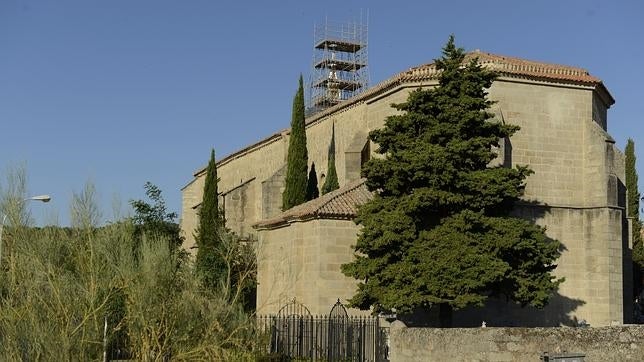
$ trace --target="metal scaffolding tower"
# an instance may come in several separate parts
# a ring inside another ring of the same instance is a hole
[[[369,82],[367,45],[368,35],[368,24],[363,23],[361,18],[360,22],[344,23],[332,23],[327,20],[322,24],[314,26],[314,45],[313,68],[310,84],[308,106],[308,113],[312,114],[333,106],[358,94],[367,88]]]

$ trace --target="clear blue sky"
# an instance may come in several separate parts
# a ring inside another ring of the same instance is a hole
[[[457,44],[469,50],[476,49],[506,55],[583,67],[603,80],[617,102],[609,111],[609,131],[622,149],[628,137],[635,139],[639,162],[640,180],[644,180],[644,113],[644,1],[547,0],[535,1],[335,1],[93,0],[0,0],[0,173],[10,165],[26,163],[31,194],[50,193],[55,199],[48,205],[31,205],[32,212],[40,224],[54,213],[66,225],[71,194],[89,180],[96,184],[105,218],[111,218],[112,200],[116,195],[125,206],[130,199],[144,197],[143,184],[150,180],[162,189],[171,210],[180,212],[180,188],[190,181],[193,171],[205,164],[213,146],[219,158],[288,126],[292,100],[300,72],[307,76],[312,62],[313,24],[328,20],[343,21],[359,19],[361,9],[369,12],[369,56],[372,85],[410,67],[426,63],[437,57],[450,32],[456,35]]]

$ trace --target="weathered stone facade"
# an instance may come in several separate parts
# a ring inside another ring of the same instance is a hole
[[[566,278],[553,302],[544,312],[527,314],[526,310],[509,311],[507,305],[497,308],[490,306],[490,319],[502,324],[557,325],[583,319],[596,326],[627,322],[631,316],[629,231],[625,211],[624,157],[606,131],[608,109],[614,101],[602,83],[582,69],[541,63],[483,53],[471,53],[500,74],[489,91],[490,99],[497,101],[492,110],[502,122],[519,125],[521,130],[504,142],[497,161],[507,166],[528,165],[536,172],[528,180],[524,198],[526,202],[515,210],[516,214],[547,227],[547,235],[563,242],[565,249],[558,262],[557,275]],[[350,260],[358,228],[350,221],[352,216],[318,215],[309,220],[294,220],[276,225],[253,229],[252,224],[279,216],[288,136],[287,129],[218,161],[219,188],[225,208],[229,228],[241,235],[258,241],[259,286],[258,306],[263,313],[275,311],[279,304],[296,297],[312,310],[327,311],[337,298],[346,298],[352,294],[355,282],[344,277],[339,270],[339,265]],[[377,147],[367,141],[367,132],[382,126],[386,117],[397,112],[389,105],[405,101],[410,90],[435,85],[436,68],[429,64],[401,73],[356,97],[307,119],[307,144],[310,162],[315,162],[322,185],[332,129],[335,126],[336,164],[340,186],[347,185],[358,178],[361,165]],[[202,197],[204,174],[203,168],[183,190],[182,226],[188,249],[194,242],[192,235],[197,222],[197,209]]]
[[[352,246],[355,242],[359,227],[351,220],[357,211],[356,206],[367,202],[372,196],[364,184],[364,179],[359,179],[338,190],[331,192],[305,204],[297,206],[273,218],[261,221],[253,226],[259,231],[258,256],[258,282],[257,307],[260,314],[276,313],[281,307],[294,298],[308,307],[311,313],[320,315],[329,313],[330,307],[339,299],[343,301],[351,297],[356,287],[356,281],[341,275],[339,271],[342,264],[349,263],[353,257]],[[353,315],[367,313],[356,310],[350,310]]]
[[[406,328],[395,322],[390,331],[390,360],[400,362],[446,361],[508,362],[517,361],[539,361],[544,352],[548,352],[550,357],[565,355],[584,355],[587,362],[596,361],[608,362],[639,361],[644,360],[644,326],[631,326],[588,328],[471,328],[464,329]]]

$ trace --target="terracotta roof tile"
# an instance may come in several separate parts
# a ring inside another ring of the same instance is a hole
[[[352,219],[356,217],[357,213],[357,207],[369,201],[372,197],[372,193],[366,189],[365,179],[360,179],[350,183],[339,189],[323,195],[318,198],[292,208],[273,218],[267,219],[254,224],[252,228],[259,229],[268,229],[281,226],[296,221],[303,221],[311,219]]]
[[[602,80],[589,74],[587,70],[581,68],[570,66],[547,63],[477,51],[467,53],[466,58],[466,62],[478,56],[479,63],[488,68],[496,71],[502,76],[516,76],[531,77],[554,81],[564,81],[576,83],[599,84]],[[434,62],[419,66],[398,74],[401,79],[407,81],[415,81],[436,78],[437,72]]]

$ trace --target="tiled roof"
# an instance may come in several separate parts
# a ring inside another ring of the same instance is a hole
[[[564,81],[577,83],[596,84],[602,83],[600,79],[589,74],[587,70],[581,68],[547,63],[500,55],[478,51],[473,51],[466,54],[466,61],[478,57],[479,63],[488,68],[497,72],[502,76],[520,76],[528,78],[538,78],[553,81]],[[435,78],[437,74],[435,63],[431,63],[412,68],[399,74],[400,80],[409,81],[415,81]]]
[[[605,87],[600,79],[591,75],[587,70],[581,68],[535,61],[478,51],[468,52],[465,59],[479,58],[479,62],[495,71],[502,77],[529,79],[565,84],[596,86],[608,94],[610,104],[614,103],[614,100]],[[410,83],[428,81],[436,79],[437,72],[434,62],[407,69],[351,98],[325,110],[313,115],[306,120],[307,125],[314,123],[321,119],[342,109],[350,107],[405,83]],[[218,164],[223,164],[243,155],[249,151],[280,139],[281,135],[289,133],[291,129],[285,129],[229,155],[218,161]],[[194,176],[198,176],[205,171],[205,166],[195,171]]]
[[[562,80],[567,81],[594,84],[602,83],[600,79],[591,75],[587,70],[577,67],[540,62],[527,60],[519,58],[499,55],[478,51],[468,53],[468,57],[478,57],[481,64],[490,65],[492,69],[502,74],[511,75],[517,75],[542,78],[550,80]]]
[[[350,183],[339,189],[323,195],[318,198],[292,208],[273,218],[267,219],[254,224],[252,228],[259,229],[267,229],[281,226],[296,221],[302,221],[312,219],[353,219],[357,214],[357,207],[369,201],[372,197],[372,193],[368,191],[365,183],[365,179],[360,179]]]

